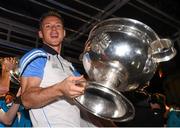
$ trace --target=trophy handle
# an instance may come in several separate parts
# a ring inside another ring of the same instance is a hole
[[[171,40],[167,39],[158,39],[160,40],[156,40],[151,43],[150,46],[152,49],[151,53],[152,57],[153,60],[158,63],[161,62],[163,62],[171,60],[176,54],[176,50],[173,46],[173,44]]]

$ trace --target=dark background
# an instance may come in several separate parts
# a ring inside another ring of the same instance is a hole
[[[85,74],[82,63],[79,60],[79,56],[82,52],[84,48],[84,44],[87,39],[89,32],[95,24],[105,19],[117,17],[123,17],[132,18],[141,21],[149,26],[158,34],[160,38],[168,38],[172,40],[177,51],[177,54],[171,61],[160,63],[154,76],[150,82],[150,86],[146,88],[150,94],[155,92],[162,93],[166,95],[169,103],[180,102],[180,96],[179,65],[180,61],[179,57],[180,43],[180,2],[177,0],[1,0],[0,5],[0,57],[11,56],[22,56],[26,52],[35,47],[38,47],[42,45],[42,42],[38,39],[37,34],[39,17],[40,17],[42,13],[46,12],[50,9],[57,9],[64,19],[67,35],[64,42],[62,53],[63,56],[74,64],[78,71]]]

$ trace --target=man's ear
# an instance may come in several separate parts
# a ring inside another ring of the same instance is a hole
[[[64,29],[64,38],[66,35],[66,31]]]
[[[39,38],[41,38],[42,40],[43,36],[42,31],[38,31]]]

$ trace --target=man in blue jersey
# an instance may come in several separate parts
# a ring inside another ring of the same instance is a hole
[[[80,111],[74,102],[73,98],[77,97],[83,94],[86,86],[85,80],[83,76],[74,76],[73,71],[73,67],[70,62],[61,57],[60,52],[61,54],[61,49],[62,43],[66,33],[65,33],[63,21],[60,15],[57,12],[51,11],[42,16],[40,20],[40,25],[39,36],[42,40],[44,44],[42,48],[38,49],[34,49],[29,52],[22,57],[20,61],[20,68],[22,92],[22,100],[23,104],[26,108],[30,109],[30,115],[33,126],[40,127],[81,127],[81,122]],[[82,80],[84,82],[78,82]]]

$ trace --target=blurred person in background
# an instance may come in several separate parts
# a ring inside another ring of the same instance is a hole
[[[0,96],[1,94],[0,101],[0,127],[10,126],[14,120],[15,118],[20,105],[20,103],[18,102],[20,95],[20,88],[19,90],[14,101],[14,103],[9,109],[7,106],[5,100],[5,96],[8,91],[9,91],[10,81],[10,70],[12,70],[13,69],[16,62],[15,59],[10,57],[11,58],[4,58],[1,63],[1,67],[0,80]],[[11,97],[7,97],[7,102],[10,103],[9,98]]]
[[[1,63],[0,66],[1,70],[0,77],[0,95],[4,95],[9,91],[10,83],[10,70],[13,70],[15,67],[16,63],[16,59],[13,57],[8,57],[1,59]]]
[[[20,90],[19,88],[18,94],[17,92],[16,98],[11,106],[8,107],[6,103],[5,98],[4,100],[1,96],[0,103],[0,127],[2,127],[11,126],[11,125],[15,119],[17,114],[18,109],[19,109],[20,104],[19,102]]]
[[[135,116],[132,120],[125,122],[115,123],[118,125],[116,126],[129,127],[162,127],[164,126],[164,122],[165,104],[165,96],[161,94],[157,93],[151,94],[150,96],[150,94],[138,91],[132,91],[134,92],[129,92],[125,93],[126,97],[132,102],[135,108]]]
[[[13,121],[11,125],[9,126],[14,127],[31,127],[32,125],[30,119],[28,110],[25,109],[21,103],[21,99],[19,99],[18,103],[20,104],[19,108]],[[18,90],[14,88],[13,89],[13,90],[10,88],[8,93],[6,94],[5,99],[6,105],[9,110],[13,105],[15,103],[17,103],[15,94],[18,92],[14,90]],[[11,92],[12,91],[14,92]]]
[[[10,71],[15,69],[17,63],[15,58],[11,57],[7,57],[2,59],[1,60],[1,64],[0,83],[0,127],[23,127],[28,126],[28,127],[32,126],[31,123],[30,119],[28,117],[28,111],[26,111],[20,112],[22,111],[21,101],[20,94],[21,96],[21,88],[12,88],[11,90],[10,84],[11,78]],[[26,117],[24,119],[22,115],[26,115]]]
[[[165,121],[166,105],[166,99],[165,95],[159,93],[156,93],[152,94],[150,99],[149,102],[153,115],[154,115],[154,118],[157,122],[153,125],[156,126],[162,127],[164,126],[166,122]]]
[[[170,106],[169,111],[167,114],[167,122],[166,126],[169,127],[180,127],[180,102],[179,104],[175,104]]]

